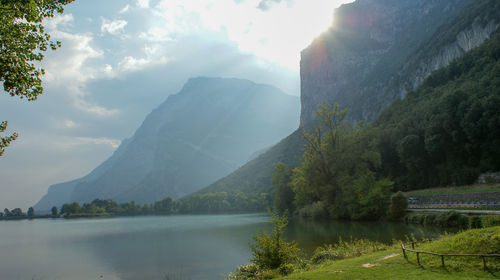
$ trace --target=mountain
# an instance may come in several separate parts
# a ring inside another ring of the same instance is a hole
[[[192,193],[226,175],[246,162],[255,152],[269,147],[296,129],[299,118],[299,99],[289,95],[272,86],[257,84],[246,80],[234,79],[200,77],[191,79],[186,83],[179,93],[168,97],[166,101],[148,115],[131,139],[125,139],[113,155],[87,175],[79,179],[51,186],[45,196],[35,205],[35,209],[43,210],[69,202],[88,202],[97,198],[104,199],[112,199],[118,202],[133,201],[140,203],[150,203],[168,196],[176,198]]]
[[[301,127],[309,127],[314,121],[314,112],[318,105],[326,101],[338,103],[344,109],[348,110],[350,120],[374,121],[382,110],[396,100],[403,98],[408,92],[415,89],[434,71],[442,68],[484,42],[499,28],[500,18],[500,2],[496,0],[359,0],[352,3],[343,5],[334,12],[334,24],[301,53]],[[290,166],[298,166],[304,142],[301,138],[301,128],[293,133],[266,152],[200,192],[239,191],[272,193],[271,180],[275,164],[280,161]]]
[[[343,108],[349,109],[349,119],[373,121],[381,111],[395,100],[403,98],[407,92],[416,89],[431,72],[446,66],[451,62],[484,42],[499,26],[500,20],[499,3],[495,0],[449,0],[445,1],[425,0],[359,0],[353,3],[342,6],[335,11],[334,23],[331,28],[319,37],[301,53],[301,123],[305,124],[313,120],[317,106],[326,100],[337,103]]]

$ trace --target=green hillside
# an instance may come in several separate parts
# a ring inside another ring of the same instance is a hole
[[[376,140],[376,153],[380,153],[380,163],[369,167],[368,171],[375,174],[376,180],[387,178],[394,182],[392,191],[419,189],[441,186],[471,184],[481,172],[500,170],[500,151],[497,147],[500,143],[500,97],[499,35],[494,34],[490,40],[453,62],[446,68],[433,72],[416,91],[410,93],[402,100],[398,100],[384,110],[374,123],[368,126],[363,132],[354,131],[365,138],[372,138]],[[282,161],[292,168],[299,165],[305,142],[299,129],[263,154],[244,165],[231,174],[198,192],[200,194],[225,192],[229,194],[242,193],[255,195],[267,194],[269,206],[274,197],[274,188],[271,183],[275,163]],[[415,67],[427,58],[432,57],[462,31],[475,24],[483,24],[499,17],[498,1],[482,0],[456,14],[435,30],[432,36],[425,35],[428,40],[422,42],[408,58],[408,63],[398,72],[393,72],[394,79],[402,78],[410,67]],[[332,197],[332,194],[320,193],[310,203],[319,202],[322,196]],[[358,151],[367,147],[352,144],[351,151]],[[357,136],[350,136],[354,142]]]
[[[462,185],[472,183],[481,172],[500,170],[500,109],[500,34],[495,34],[490,40],[454,62],[449,66],[433,73],[416,92],[412,92],[404,99],[394,103],[384,111],[373,125],[380,131],[379,146],[382,157],[382,174],[393,178],[397,183],[398,189],[407,190],[450,185]]]

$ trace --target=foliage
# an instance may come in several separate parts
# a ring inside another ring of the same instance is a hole
[[[153,208],[152,210],[154,214],[172,214],[174,211],[174,206],[173,201],[170,197],[166,197],[161,200],[156,202],[153,204]]]
[[[61,42],[56,42],[50,41],[50,36],[43,27],[42,22],[45,18],[51,18],[57,13],[62,13],[65,6],[75,0],[9,0],[0,2],[0,81],[3,85],[4,91],[13,96],[19,96],[21,99],[26,97],[28,101],[36,100],[38,95],[42,94],[43,90],[41,78],[45,70],[35,67],[35,63],[42,61],[44,57],[43,52],[50,48],[54,50],[61,46]],[[11,136],[0,137],[0,157],[8,145],[18,137],[14,132]],[[5,131],[8,122],[4,121],[0,125],[0,133]]]
[[[111,199],[105,200],[96,199],[90,203],[84,203],[83,206],[76,202],[65,204],[62,207],[59,213],[65,217],[78,217],[101,216],[125,216],[148,215],[152,214],[151,211],[151,206],[147,204],[141,205],[137,204],[133,201],[119,204]],[[55,213],[57,213],[57,208],[55,208]],[[54,212],[54,206],[53,208],[53,214]],[[170,199],[171,198],[167,198],[166,200]]]
[[[10,0],[0,2],[0,40],[1,44],[0,53],[0,80],[3,84],[4,90],[11,95],[30,100],[36,100],[37,96],[43,92],[41,84],[41,77],[45,71],[36,67],[34,62],[40,62],[44,57],[43,52],[50,48],[55,51],[62,43],[50,41],[50,35],[45,31],[42,21],[46,18],[51,18],[57,13],[62,13],[65,6],[75,0],[46,0],[42,1],[30,0]]]
[[[33,217],[35,214],[34,208],[33,207],[29,207],[28,211],[27,212],[27,216],[29,217]]]
[[[55,206],[54,205],[51,209],[51,214],[53,217],[57,217],[58,215],[58,208]]]
[[[305,206],[301,208],[298,212],[299,216],[304,217],[316,219],[326,218],[328,217],[328,213],[325,207],[325,203],[322,201],[317,201]]]
[[[482,222],[482,220],[480,216],[470,216],[469,219],[469,229],[480,228],[482,228],[483,227]]]
[[[4,152],[6,147],[8,147],[11,142],[15,140],[18,136],[18,134],[16,133],[11,134],[13,135],[2,137],[0,135],[0,156],[2,156]],[[2,121],[0,124],[0,133],[4,132],[6,130],[8,122],[6,121]]]
[[[277,214],[271,213],[271,218],[269,222],[272,226],[272,232],[270,233],[262,232],[254,236],[255,244],[251,244],[251,248],[253,256],[251,261],[258,266],[260,270],[272,269],[276,269],[286,264],[295,262],[299,254],[299,250],[296,246],[295,242],[286,242],[283,238],[283,234],[288,223],[286,215],[281,216]]]
[[[456,228],[467,229],[471,224],[475,225],[478,223],[475,221],[471,222],[472,217],[466,216],[455,211],[449,211],[436,214],[437,213],[418,214],[410,214],[404,217],[405,222],[419,224],[427,226],[434,226],[443,227]]]
[[[481,222],[483,227],[487,227],[500,226],[500,216],[496,215],[491,215],[484,217]]]
[[[391,204],[389,208],[389,218],[393,220],[399,220],[405,216],[406,215],[407,203],[408,205],[407,197],[400,191],[391,196]]]
[[[500,104],[500,34],[494,34],[490,40],[451,63],[448,67],[433,72],[417,91],[409,93],[405,99],[395,102],[385,110],[374,124],[374,128],[380,132],[379,149],[382,156],[382,170],[384,175],[395,179],[398,190],[420,189],[438,186],[461,185],[472,183],[481,172],[500,170],[500,151],[496,148],[500,143],[500,114],[498,108]]]
[[[360,123],[354,126],[343,120],[348,112],[339,110],[338,104],[323,103],[315,113],[320,121],[310,134],[304,128],[303,135],[307,143],[304,147],[304,154],[300,166],[294,169],[290,183],[295,193],[295,205],[300,213],[306,214],[310,213],[313,207],[319,210],[318,206],[322,205],[330,217],[336,218],[359,219],[377,219],[385,215],[387,210],[389,194],[392,184],[390,180],[377,178],[376,172],[380,166],[380,155],[376,150],[376,144],[374,131],[366,127],[364,123]]]
[[[292,171],[285,163],[280,162],[275,165],[274,170],[274,174],[271,182],[275,186],[276,194],[274,201],[274,209],[280,213],[283,213],[288,210],[288,211],[293,212],[293,201],[295,195],[289,183],[292,175]]]
[[[229,195],[237,193],[248,194],[269,193],[273,193],[273,186],[271,182],[273,177],[274,167],[278,162],[282,162],[290,167],[294,167],[298,165],[302,154],[302,147],[305,143],[301,135],[301,129],[294,132],[284,139],[256,158],[251,160],[227,176],[219,180],[199,192],[202,193],[210,193],[225,192]],[[268,204],[264,209],[272,206],[272,204]]]
[[[201,193],[196,193],[175,201],[175,210],[179,213],[211,213],[234,212],[253,212],[264,211],[270,204],[270,198],[268,193],[245,193],[237,191],[239,192],[233,193],[220,192],[203,194]]]
[[[383,250],[388,250],[389,246],[382,243],[368,240],[364,239],[352,239],[348,242],[344,241],[340,238],[338,243],[332,245],[330,244],[326,244],[317,248],[316,249],[311,259],[312,263],[317,264],[327,261],[332,261],[347,258],[360,256],[360,255]]]

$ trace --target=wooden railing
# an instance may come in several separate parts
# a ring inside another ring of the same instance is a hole
[[[404,258],[408,260],[407,251],[410,252],[416,253],[416,258],[418,266],[419,265],[421,265],[420,260],[420,254],[425,254],[439,256],[441,257],[441,261],[443,268],[445,265],[445,257],[474,257],[481,258],[483,263],[483,268],[486,272],[487,268],[486,258],[490,258],[495,257],[500,258],[500,254],[446,254],[431,252],[421,251],[415,250],[415,244],[417,244],[417,242],[412,242],[411,245],[412,249],[410,249],[406,248],[404,244],[401,244],[401,246]],[[432,240],[426,240],[419,242],[425,242],[430,241]]]

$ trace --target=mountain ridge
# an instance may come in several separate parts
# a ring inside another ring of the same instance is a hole
[[[95,199],[112,199],[118,202],[134,201],[140,203],[150,203],[168,196],[175,198],[191,193],[225,175],[240,166],[256,151],[270,146],[295,129],[298,124],[299,105],[298,98],[284,93],[275,87],[259,84],[244,79],[198,77],[191,78],[177,94],[171,95],[159,106],[149,114],[131,138],[124,140],[112,156],[84,177],[50,187],[48,193],[34,206],[38,209],[49,209],[54,205],[58,206],[68,202],[89,202]],[[280,106],[281,110],[271,110],[276,106]],[[58,199],[57,193],[62,194]]]

